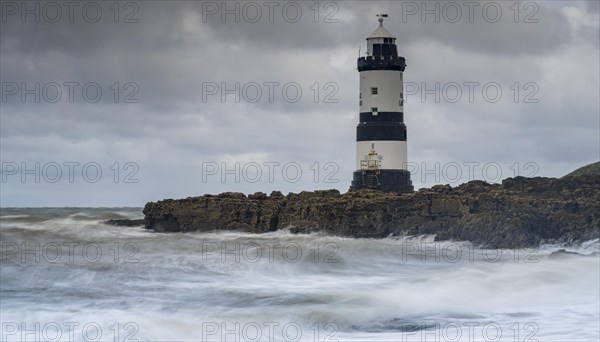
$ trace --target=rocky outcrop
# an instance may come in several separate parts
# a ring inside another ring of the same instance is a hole
[[[131,227],[138,226],[142,226],[146,223],[144,219],[110,219],[112,220],[108,220],[101,222],[108,225],[119,226]]]
[[[437,240],[465,240],[491,247],[502,248],[512,248],[537,245],[542,242],[579,241],[598,238],[600,223],[600,175],[587,175],[575,177],[555,178],[529,178],[519,177],[506,179],[500,184],[491,185],[481,181],[472,181],[454,188],[447,185],[439,185],[409,194],[388,193],[370,190],[351,191],[342,195],[337,190],[291,193],[286,196],[277,191],[267,195],[259,192],[248,196],[241,193],[227,193],[176,200],[170,199],[146,204],[144,211],[146,228],[161,232],[176,232],[232,230],[260,233],[288,228],[297,233],[318,231],[339,236],[375,238],[406,235],[435,234]]]

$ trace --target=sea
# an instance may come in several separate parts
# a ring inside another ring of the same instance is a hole
[[[297,235],[285,230],[263,234],[223,231],[188,233],[155,233],[140,226],[120,227],[103,224],[106,219],[143,219],[142,208],[2,208],[0,215],[0,301],[1,341],[313,341],[600,341],[600,242],[595,240],[574,244],[550,244],[528,249],[488,249],[462,241],[437,242],[434,236],[415,236],[368,239],[341,238],[318,233]]]

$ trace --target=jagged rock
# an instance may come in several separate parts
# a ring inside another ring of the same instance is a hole
[[[351,237],[379,238],[396,235],[436,234],[436,240],[465,240],[495,248],[512,248],[537,245],[542,242],[555,241],[579,241],[599,237],[600,220],[600,175],[587,175],[573,177],[557,178],[531,178],[519,177],[506,179],[500,184],[491,185],[481,181],[473,181],[454,188],[447,185],[440,185],[409,194],[388,193],[371,190],[358,190],[340,194],[337,190],[291,193],[286,196],[274,190],[269,197],[262,192],[247,196],[241,193],[226,193],[215,196],[209,195],[179,200],[165,200],[146,204],[144,211],[146,228],[159,232],[233,230],[261,233],[288,228],[293,232],[300,233],[319,231],[335,235]]]
[[[272,191],[270,195],[270,197],[275,197],[280,198],[285,196],[279,191]]]
[[[112,220],[107,220],[102,222],[102,223],[115,226],[123,226],[128,227],[141,226],[145,224],[145,220],[143,219],[114,219]]]
[[[257,192],[251,195],[248,195],[248,198],[251,199],[259,200],[263,200],[267,198],[267,195],[265,193],[261,192]]]

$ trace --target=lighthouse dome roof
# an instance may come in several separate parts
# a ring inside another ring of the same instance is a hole
[[[379,27],[366,39],[377,38],[396,38],[384,27],[382,22],[380,22]]]

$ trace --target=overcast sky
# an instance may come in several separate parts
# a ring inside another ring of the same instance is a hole
[[[366,50],[366,37],[378,27],[376,13],[389,13],[384,26],[397,37],[398,52],[406,58],[405,85],[405,119],[408,129],[408,154],[415,189],[439,183],[456,185],[475,178],[495,182],[517,174],[556,177],[600,159],[599,86],[599,1],[454,2],[368,1],[226,2],[178,1],[122,1],[117,8],[112,1],[80,2],[73,4],[29,1],[25,3],[2,0],[0,39],[2,93],[1,116],[2,206],[142,206],[148,201],[230,191],[271,193],[334,188],[346,192],[355,167],[355,134],[358,121],[358,73],[355,59]]]

